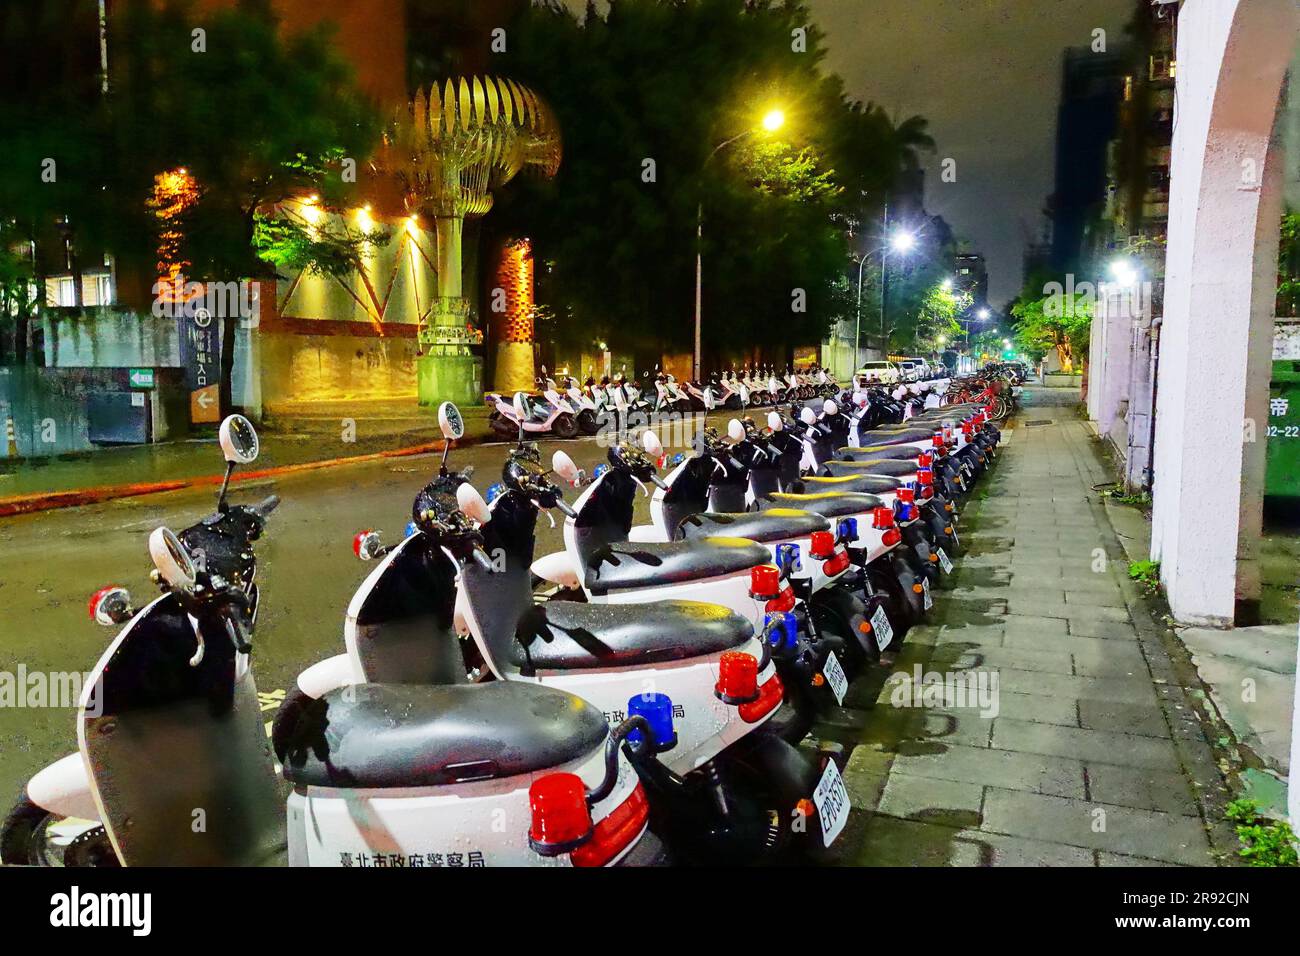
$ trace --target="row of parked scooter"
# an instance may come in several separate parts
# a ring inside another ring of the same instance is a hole
[[[250,657],[260,601],[254,549],[279,499],[243,506],[227,499],[230,473],[258,457],[258,437],[247,419],[231,415],[219,429],[227,472],[215,512],[177,534],[161,526],[148,539],[160,595],[138,610],[123,587],[104,588],[91,599],[92,618],[122,628],[89,675],[77,715],[78,750],[34,776],[0,832],[0,860],[6,863],[97,865],[601,866],[774,861],[821,853],[841,835],[851,807],[836,753],[807,738],[820,714],[842,703],[854,677],[892,659],[911,626],[924,619],[958,551],[960,504],[994,459],[999,438],[983,400],[944,405],[946,382],[919,384],[900,399],[874,389],[845,401],[818,399],[700,431],[691,449],[669,456],[654,431],[613,445],[589,476],[562,450],[545,463],[523,426],[484,496],[449,458],[465,426],[451,402],[438,409],[446,444],[436,476],[416,492],[403,540],[388,545],[372,530],[355,536],[356,556],[376,563],[346,608],[343,652],[305,669],[279,708],[267,740]],[[564,550],[538,557],[535,528],[542,514],[562,516]],[[633,524],[639,494],[649,494],[650,524]]]
[[[494,391],[484,396],[489,409],[489,425],[502,437],[513,438],[521,424],[529,437],[553,437],[565,439],[605,432],[611,428],[640,429],[669,413],[684,414],[718,408],[735,410],[835,396],[841,389],[832,376],[816,365],[801,373],[788,368],[782,373],[768,366],[712,374],[706,383],[681,382],[656,365],[654,372],[644,372],[640,379],[628,380],[624,370],[597,380],[590,375],[581,384],[572,376],[551,377],[543,365],[534,394],[526,395],[522,413],[516,411],[512,397]]]

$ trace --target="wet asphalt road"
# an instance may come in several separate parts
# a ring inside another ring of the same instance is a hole
[[[344,466],[235,485],[231,500],[253,503],[273,492],[283,499],[256,547],[262,596],[253,658],[258,688],[264,692],[290,688],[303,667],[343,650],[342,625],[347,603],[372,566],[356,560],[350,548],[355,531],[366,528],[382,529],[388,542],[400,540],[416,491],[437,471],[437,454]],[[212,511],[216,491],[204,487],[0,520],[0,671],[16,674],[21,663],[28,671],[88,672],[116,632],[88,620],[87,598],[109,583],[128,586],[138,607],[157,594],[149,580],[148,533],[161,524],[179,531]],[[74,709],[63,707],[0,707],[0,813],[5,813],[30,775],[75,748]],[[481,491],[498,479],[507,446],[492,443],[452,452],[452,467],[474,466],[473,484]],[[542,444],[543,460],[549,462],[552,449],[562,446],[588,473],[606,454],[593,438]],[[562,548],[561,534],[543,519],[539,524],[538,555]],[[648,521],[647,498],[639,497],[637,522]],[[213,444],[213,471],[220,468],[219,452]],[[264,435],[265,446],[271,446],[276,436]]]

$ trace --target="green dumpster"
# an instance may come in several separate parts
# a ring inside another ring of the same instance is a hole
[[[1273,362],[1267,428],[1265,494],[1271,496],[1300,497],[1300,360],[1278,360]]]

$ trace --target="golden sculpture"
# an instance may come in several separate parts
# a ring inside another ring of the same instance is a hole
[[[470,307],[462,292],[462,236],[465,217],[485,215],[492,207],[492,192],[526,168],[553,176],[562,158],[559,129],[548,106],[530,89],[505,77],[458,77],[417,91],[408,107],[399,113],[385,135],[376,168],[397,178],[408,213],[431,216],[436,223],[438,299],[418,337],[424,354],[419,377],[420,402],[429,403],[445,399],[478,401],[480,393],[477,362],[469,351],[470,334],[466,327]],[[524,370],[514,368],[524,357],[515,342],[510,355],[501,357],[512,367],[511,378],[518,381]],[[526,360],[531,370],[531,343]]]

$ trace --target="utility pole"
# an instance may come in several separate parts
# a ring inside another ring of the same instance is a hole
[[[881,272],[882,280],[880,321],[881,327],[881,358],[886,359],[888,352],[888,337],[886,329],[886,317],[888,286],[888,275],[887,266],[889,246],[888,234],[889,224],[889,207],[887,202],[884,209],[884,217],[881,250]]]

